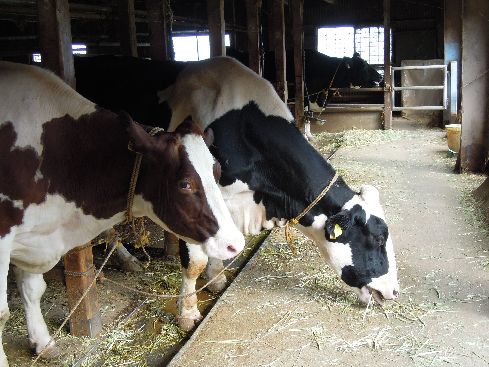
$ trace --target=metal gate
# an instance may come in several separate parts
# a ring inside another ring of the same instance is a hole
[[[447,107],[447,65],[427,65],[419,66],[413,66],[391,67],[391,73],[392,77],[391,79],[392,107],[392,111],[411,110],[445,110]],[[443,85],[421,86],[395,86],[395,81],[394,72],[398,71],[407,70],[425,70],[427,69],[442,69],[444,74],[444,80]],[[423,105],[421,106],[395,106],[395,100],[394,96],[396,91],[402,91],[405,90],[443,90],[443,96],[442,105],[434,106]]]

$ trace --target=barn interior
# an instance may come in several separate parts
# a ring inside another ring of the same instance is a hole
[[[461,175],[454,187],[447,188],[443,195],[459,195],[456,190],[479,187],[476,198],[486,206],[489,201],[489,181],[485,180],[489,150],[489,5],[487,0],[136,0],[0,0],[0,60],[45,66],[76,88],[73,58],[107,54],[166,60],[194,61],[235,52],[243,54],[251,69],[264,74],[266,53],[275,52],[273,83],[277,92],[294,113],[299,129],[311,129],[314,136],[360,129],[388,131],[410,129],[406,145],[397,143],[408,151],[414,145],[420,148],[412,154],[431,154],[430,149],[437,151],[435,160],[447,177],[453,171],[469,173],[469,180]],[[382,83],[367,87],[350,86],[333,87],[335,76],[325,79],[320,89],[311,89],[305,82],[309,71],[303,50],[315,50],[336,58],[351,57],[355,51],[383,76]],[[410,339],[409,353],[403,354],[402,345],[393,352],[400,366],[422,365],[431,366],[448,364],[486,366],[489,361],[486,333],[472,340],[481,348],[467,351],[473,359],[441,354],[438,338],[429,349]],[[309,325],[317,351],[333,346],[335,358],[329,361],[330,365],[357,365],[361,360],[345,361],[339,352],[361,353],[364,345],[378,358],[386,357],[374,347],[376,342],[392,353],[385,337],[393,327],[382,324],[363,345],[336,346],[326,335],[327,326],[316,329]],[[436,282],[425,289],[431,295],[402,313],[401,323],[415,323],[422,329],[429,329],[436,320],[424,316],[451,312],[439,306],[442,297]],[[450,161],[445,160],[446,149],[439,144],[423,150],[423,142],[438,138],[445,125],[461,124],[460,149]],[[226,363],[243,358],[240,348],[234,348],[231,356],[219,347],[242,343],[230,334],[217,336],[204,329],[198,333],[213,342],[193,341],[201,350],[210,344],[217,346]],[[487,287],[472,293],[460,302],[475,303],[480,317],[487,321],[488,306]],[[487,247],[482,251],[468,250],[482,274],[471,280],[475,283],[487,280]],[[282,315],[277,322],[269,326],[268,335],[276,333],[287,322],[301,317],[296,310]],[[301,365],[298,361],[287,363],[278,357],[270,360],[245,359],[242,365],[280,365]],[[382,317],[399,319],[396,309],[369,314],[368,326],[373,328]],[[84,261],[92,256],[81,250],[67,266],[83,272],[88,268]],[[83,329],[98,310],[91,310],[94,295],[79,318],[84,321],[70,325]],[[191,344],[171,365],[194,366]],[[338,155],[348,162],[364,159],[348,147]],[[464,205],[452,200],[447,204],[428,205],[430,211],[451,210],[453,206]],[[308,96],[324,90],[328,93],[323,102],[311,106]],[[405,229],[399,223],[397,230],[413,240],[405,231],[423,227],[422,220]],[[487,246],[487,239],[480,231],[475,240],[464,242],[464,247],[475,241],[481,246]],[[272,283],[284,275],[279,272],[271,277],[263,272],[260,277]],[[338,319],[342,314],[337,304],[325,304]],[[167,365],[169,356],[152,360],[147,365]],[[395,154],[396,143],[386,142],[385,151]],[[425,280],[440,273],[424,269]],[[287,50],[293,54],[292,65],[285,64]],[[476,232],[488,225],[479,223],[479,227],[459,230]],[[457,327],[441,317],[450,333]],[[449,237],[461,234],[448,229],[445,240],[449,244]],[[301,274],[297,268],[286,268],[285,274]],[[448,220],[456,224],[463,215],[453,209],[458,214]],[[78,335],[96,336],[97,332],[81,330]],[[267,251],[280,252],[274,244],[268,242]],[[440,181],[429,190],[444,190]],[[396,206],[396,195],[391,192],[390,205]],[[295,76],[287,76],[287,67],[293,67]],[[224,316],[233,317],[233,313],[220,308]],[[174,347],[166,347],[172,357],[176,352]],[[299,346],[290,346],[296,353],[302,353]],[[76,283],[74,294],[85,285]],[[394,184],[382,175],[387,187]],[[366,318],[362,308],[357,320]],[[197,354],[199,359],[206,361],[204,354]],[[375,153],[367,149],[366,157]],[[305,353],[306,359],[315,355]],[[418,176],[428,180],[432,176]],[[442,256],[431,252],[431,257]],[[343,298],[340,307],[346,307]],[[340,340],[348,339],[343,333]]]

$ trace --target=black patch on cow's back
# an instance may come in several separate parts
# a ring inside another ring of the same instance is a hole
[[[99,105],[116,112],[124,109],[137,121],[144,124],[161,127],[167,130],[171,117],[171,110],[166,102],[159,103],[157,92],[165,89],[174,83],[177,77],[187,64],[183,62],[150,60],[124,56],[105,56],[75,57],[75,69],[77,80],[77,90],[80,94]]]
[[[255,202],[264,201],[267,218],[291,218],[295,216],[313,201],[334,176],[334,169],[305,139],[293,123],[277,116],[265,116],[256,103],[251,102],[239,110],[231,110],[210,125],[214,133],[214,143],[211,150],[222,165],[221,185],[228,186],[238,179],[248,184],[251,190],[255,191],[254,198]],[[339,179],[330,191],[335,194],[329,195],[300,222],[308,226],[313,220],[312,214],[324,213],[330,215],[339,209],[354,193],[344,185],[343,180]]]

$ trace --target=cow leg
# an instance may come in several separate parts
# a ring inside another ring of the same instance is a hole
[[[196,281],[199,276],[204,270],[207,264],[208,258],[199,245],[185,243],[184,241],[180,240],[180,255],[182,267],[182,284],[180,294],[183,295],[195,292],[196,288]],[[183,329],[187,331],[191,330],[197,322],[201,320],[201,315],[197,307],[197,294],[192,295],[184,298],[180,298],[178,302],[178,314],[177,318],[179,326]]]
[[[17,285],[20,294],[24,305],[29,340],[31,347],[35,349],[36,354],[42,353],[42,357],[47,358],[53,358],[59,356],[59,351],[52,340],[41,312],[40,301],[43,294],[46,288],[46,284],[42,274],[36,274],[27,272],[19,268],[14,267]]]
[[[218,275],[224,268],[222,260],[210,257],[207,264],[206,273],[208,280],[214,279],[211,284],[209,284],[207,288],[212,292],[215,293],[221,292],[225,287],[227,283],[226,277],[224,273]]]
[[[7,277],[9,269],[11,243],[8,237],[0,240],[0,367],[8,367],[8,362],[5,353],[3,349],[2,336],[4,327],[10,315],[7,300]]]

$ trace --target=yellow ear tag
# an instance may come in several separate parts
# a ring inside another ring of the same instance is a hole
[[[339,224],[335,224],[334,231],[334,232],[330,237],[330,239],[334,240],[338,238],[341,234],[342,236],[343,231]]]

